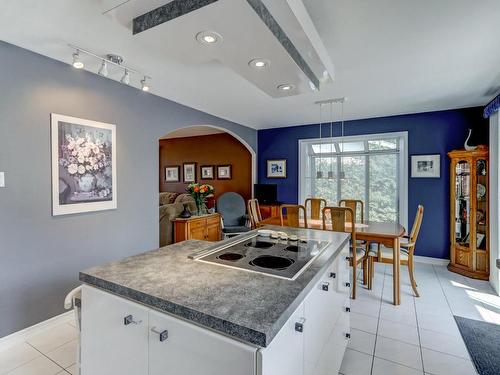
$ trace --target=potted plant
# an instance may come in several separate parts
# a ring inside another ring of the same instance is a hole
[[[195,201],[197,209],[197,215],[201,215],[207,213],[206,202],[206,198],[214,194],[214,188],[212,185],[206,184],[190,183],[186,189],[187,193],[192,196]]]

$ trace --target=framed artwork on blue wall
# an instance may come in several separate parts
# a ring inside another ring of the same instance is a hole
[[[276,159],[272,160],[267,160],[267,178],[287,178],[287,160],[285,159]]]
[[[52,212],[53,216],[105,210],[117,208],[116,157],[116,125],[51,113],[51,120],[52,184]]]
[[[411,162],[412,166],[411,175],[412,178],[440,178],[440,154],[434,155],[411,155]]]

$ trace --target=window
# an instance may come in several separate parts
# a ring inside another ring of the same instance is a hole
[[[302,203],[309,197],[318,197],[325,198],[329,205],[336,205],[340,199],[359,199],[365,203],[365,219],[371,221],[398,222],[406,226],[407,222],[407,133],[403,132],[344,137],[340,138],[310,139],[299,141],[300,158],[299,167],[299,198]]]

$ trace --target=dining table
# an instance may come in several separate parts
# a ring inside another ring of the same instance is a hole
[[[400,239],[405,233],[405,229],[400,223],[378,222],[366,221],[362,223],[355,223],[356,239],[365,241],[369,243],[378,243],[393,249],[393,305],[400,305],[401,301],[400,280]],[[323,230],[323,221],[320,219],[315,219],[307,218],[307,228],[312,229]],[[264,219],[257,225],[260,227],[267,225],[281,225],[281,218],[278,216]],[[346,223],[346,231],[351,232],[351,227],[350,223]],[[331,223],[327,222],[325,230],[331,230]],[[283,226],[287,226],[286,216],[283,220]],[[300,220],[302,227],[305,221]]]

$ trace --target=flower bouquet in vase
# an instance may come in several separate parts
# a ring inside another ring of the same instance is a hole
[[[214,187],[208,184],[204,184],[192,183],[186,189],[187,193],[192,196],[195,201],[197,209],[197,215],[201,215],[207,213],[206,201],[209,196],[213,195],[214,191]]]

